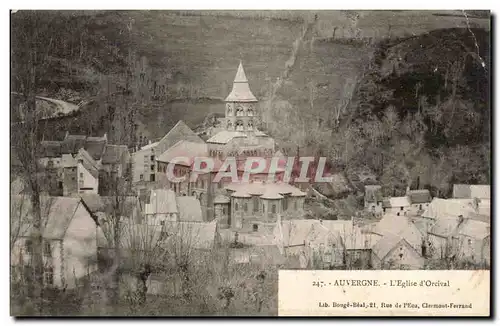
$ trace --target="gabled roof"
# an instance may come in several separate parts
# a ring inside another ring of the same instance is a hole
[[[489,199],[491,198],[490,191],[490,185],[478,185],[458,184],[454,184],[453,187],[453,198],[462,199],[470,198]]]
[[[372,248],[372,252],[382,261],[391,251],[393,249],[400,244],[405,245],[413,249],[407,241],[400,237],[396,235],[390,234],[385,234]]]
[[[406,240],[410,245],[417,250],[420,248],[422,239],[422,234],[416,225],[406,216],[399,216],[392,214],[386,214],[376,225],[372,232],[384,236],[390,234],[398,236]]]
[[[40,196],[40,200],[42,223],[42,237],[48,239],[63,239],[67,229],[78,207],[81,203],[81,199],[77,197],[58,197]],[[20,236],[30,236],[32,231],[32,225],[33,215],[30,196],[11,196],[11,210],[22,215],[17,215],[17,218],[21,217],[25,219],[20,232]],[[12,222],[19,220],[13,217]]]
[[[200,201],[196,197],[192,196],[181,196],[176,198],[177,202],[177,206],[179,211],[179,220],[184,221],[203,222],[203,216]]]
[[[169,189],[157,189],[151,191],[150,196],[149,203],[145,204],[145,214],[165,214],[178,213],[178,210],[176,200],[175,192]]]
[[[97,163],[92,157],[85,149],[81,148],[78,152],[76,157],[77,161],[78,159],[82,159],[83,163],[83,167],[95,178],[98,178],[98,173],[99,175],[98,169],[98,165]]]
[[[416,204],[427,203],[431,202],[431,196],[429,190],[425,189],[421,189],[423,190],[410,190],[409,195],[412,204]]]
[[[67,154],[76,154],[80,148],[84,148],[86,141],[86,136],[84,135],[66,135],[65,139],[63,140],[61,145],[62,151],[62,153]]]
[[[431,202],[427,208],[423,213],[422,216],[427,218],[438,219],[443,217],[452,216],[457,217],[461,215],[466,217],[470,214],[475,212],[474,208],[469,204],[469,201],[465,200],[434,198]]]
[[[257,100],[250,90],[246,76],[241,62],[241,60],[233,83],[233,87],[231,92],[224,101],[228,102],[257,102]]]
[[[71,155],[73,154],[62,154],[62,158],[61,162],[62,167],[67,168],[72,167],[76,167],[78,164],[77,160]]]
[[[104,150],[104,154],[102,156],[102,164],[114,164],[121,163],[123,156],[127,151],[128,153],[128,149],[126,145],[106,145]]]
[[[411,203],[409,197],[405,196],[401,196],[403,197],[393,197],[389,198],[390,203],[391,207],[395,208],[396,207],[406,207],[411,206]]]
[[[462,220],[458,217],[448,216],[447,217],[439,218],[431,228],[428,233],[431,234],[442,237],[446,238],[455,234],[456,234],[457,228]]]
[[[483,239],[490,235],[490,224],[480,221],[471,219],[467,219],[459,226],[458,230],[458,234],[465,235],[471,237],[475,239]]]
[[[186,141],[194,143],[204,143],[203,139],[201,139],[183,120],[179,120],[174,127],[172,127],[166,135],[153,146],[153,144],[147,145],[145,146],[151,146],[151,148],[154,148],[158,155],[162,154],[171,147],[180,141]],[[144,147],[141,149],[145,149]]]
[[[194,162],[195,157],[207,157],[207,145],[204,143],[198,143],[182,140],[181,140],[161,154],[157,159],[157,161],[169,163],[174,161],[176,159],[183,157],[189,159],[186,161],[179,161],[175,164],[186,166],[191,166]]]
[[[235,138],[243,138],[248,136],[244,133],[236,131],[230,131],[224,130],[219,132],[207,140],[207,143],[226,144],[230,141]]]
[[[99,138],[101,137],[87,137],[84,148],[90,155],[94,160],[100,160],[104,152],[105,147],[107,143],[107,139],[105,137]]]

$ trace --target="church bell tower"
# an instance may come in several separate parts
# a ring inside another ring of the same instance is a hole
[[[252,93],[249,86],[241,61],[240,61],[234,81],[232,90],[225,100],[226,104],[225,111],[225,129],[229,131],[254,132],[256,126],[255,116],[257,115],[256,104],[258,101]]]

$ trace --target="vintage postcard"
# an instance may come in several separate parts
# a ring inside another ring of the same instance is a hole
[[[11,82],[10,87],[10,309],[12,316],[490,316],[491,214],[491,19],[489,11],[331,10],[301,11],[123,10],[11,10],[10,17]]]

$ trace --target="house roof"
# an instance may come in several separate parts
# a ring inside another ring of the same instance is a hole
[[[81,148],[78,152],[77,157],[77,159],[81,158],[83,161],[83,166],[94,178],[98,178],[98,173],[99,175],[98,169],[98,165],[97,163],[92,157],[85,149]]]
[[[100,160],[104,152],[105,147],[107,143],[107,139],[103,137],[104,138],[95,139],[98,137],[87,137],[84,148],[90,155],[94,160]]]
[[[442,237],[448,237],[456,233],[457,227],[459,226],[460,222],[460,217],[448,216],[447,217],[443,217],[436,220],[435,224],[433,225],[429,231],[430,234],[436,235]]]
[[[78,164],[77,160],[71,155],[73,154],[62,154],[62,158],[61,162],[63,167],[66,168],[72,167],[76,167]]]
[[[460,226],[458,230],[458,234],[465,235],[471,237],[475,239],[483,239],[490,235],[490,224],[481,221],[470,219],[466,219]]]
[[[235,138],[244,138],[248,136],[244,133],[236,131],[232,131],[222,130],[207,140],[207,143],[226,144],[230,141]]]
[[[140,148],[140,150],[145,150],[153,148],[157,146],[160,142],[158,141],[156,142],[154,142],[146,145]]]
[[[421,189],[423,190],[410,190],[409,195],[412,204],[416,204],[427,203],[431,202],[431,196],[429,190],[425,189]]]
[[[490,185],[472,185],[470,186],[471,192],[471,197],[474,198],[485,199],[489,199],[491,198],[490,189]]]
[[[474,208],[470,205],[470,201],[466,200],[446,199],[438,198],[434,198],[426,209],[423,213],[422,216],[427,218],[438,219],[445,216],[453,216],[457,217],[460,215],[467,217],[471,213],[475,213]]]
[[[403,196],[401,197],[393,197],[389,198],[390,203],[391,207],[407,207],[412,205],[408,196]]]
[[[198,143],[182,140],[181,140],[160,155],[157,159],[157,161],[169,163],[174,161],[179,158],[187,158],[187,161],[179,161],[175,164],[186,166],[191,166],[194,162],[195,157],[207,157],[207,145],[204,143]]]
[[[390,234],[386,234],[372,247],[372,251],[379,259],[383,260],[391,251],[393,249],[401,243],[403,243],[411,247],[404,239],[396,235]]]
[[[157,189],[151,191],[150,196],[149,203],[145,204],[145,214],[163,214],[178,213],[177,203],[176,198],[175,192],[169,189]]]
[[[48,239],[63,239],[67,229],[78,207],[81,203],[81,199],[77,197],[58,197],[40,196],[40,200],[42,223],[42,237]],[[19,217],[23,217],[27,222],[23,223],[21,229],[20,236],[30,236],[32,229],[32,224],[33,216],[31,202],[29,196],[11,196],[11,209],[16,209],[15,211],[23,215],[16,215]]]
[[[76,154],[80,148],[84,148],[86,141],[86,136],[84,135],[69,135],[67,134],[65,138],[61,143],[62,153],[67,154]]]
[[[370,202],[375,202],[382,201],[383,198],[382,193],[382,189],[380,185],[365,185],[365,201]]]
[[[179,217],[180,221],[192,221],[203,222],[203,218],[201,206],[200,201],[196,197],[192,196],[181,196],[176,198],[179,212]]]
[[[386,214],[376,225],[372,232],[384,236],[390,234],[398,236],[406,240],[411,246],[417,250],[420,248],[422,239],[422,234],[418,227],[406,216],[399,216],[392,214]]]
[[[478,185],[458,184],[454,184],[453,187],[453,198],[462,199],[470,198],[489,199],[491,198],[490,193],[490,185]]]
[[[109,145],[109,144],[105,146],[104,153],[102,156],[102,164],[114,164],[121,163],[123,156],[127,151],[128,153],[128,149],[126,145]]]
[[[90,212],[94,214],[98,212],[103,212],[105,207],[104,203],[100,195],[91,193],[84,193],[79,195],[82,200],[87,207],[90,211]]]
[[[170,129],[166,135],[162,137],[159,141],[157,145],[155,145],[157,153],[159,155],[163,153],[171,147],[177,143],[182,140],[187,141],[194,143],[204,143],[203,139],[201,139],[184,121],[180,120],[175,124],[175,126]]]
[[[241,61],[240,61],[237,72],[235,78],[233,82],[233,87],[231,92],[224,101],[228,102],[257,102],[257,100],[251,91],[249,87],[247,78],[242,65]]]

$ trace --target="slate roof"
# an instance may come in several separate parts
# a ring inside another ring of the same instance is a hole
[[[196,197],[190,196],[180,196],[176,198],[177,202],[177,206],[179,211],[179,221],[192,221],[203,222],[203,218],[201,206],[200,201]]]
[[[73,154],[63,154],[62,157],[61,162],[62,160],[61,164],[64,168],[75,167],[79,164],[78,163],[76,159],[71,155]]]
[[[84,193],[79,195],[84,203],[90,211],[90,212],[94,214],[98,212],[103,212],[105,207],[104,203],[102,200],[100,195],[91,193]]]
[[[453,187],[453,198],[462,199],[470,198],[489,199],[491,198],[490,191],[490,185],[476,185],[458,184],[454,184]]]
[[[102,164],[114,164],[121,163],[123,156],[127,151],[128,153],[128,149],[126,145],[106,145],[104,150],[104,154],[102,156]]]
[[[423,190],[410,190],[409,195],[412,204],[430,203],[432,198],[431,197],[429,190],[425,189],[421,189]]]
[[[40,200],[42,221],[42,237],[48,239],[63,239],[67,229],[78,207],[81,203],[81,199],[77,197],[58,197],[40,196]],[[29,221],[33,219],[30,196],[18,196],[11,196],[11,209],[23,215],[16,215],[27,219],[24,221]],[[32,222],[27,222],[22,225],[20,233],[20,236],[30,236],[32,229]]]
[[[174,161],[174,159],[185,157],[189,159],[186,161],[179,161],[175,164],[186,166],[191,166],[194,162],[195,157],[207,157],[207,145],[204,143],[196,143],[188,141],[181,140],[167,150],[158,157],[157,161],[169,163]]]
[[[382,260],[390,253],[392,249],[399,245],[402,242],[411,247],[404,239],[396,235],[390,234],[386,234],[372,247],[372,251],[378,258]]]
[[[145,206],[145,214],[163,214],[178,213],[178,211],[175,192],[169,189],[157,189],[151,191],[149,201]]]
[[[470,219],[466,219],[460,226],[458,230],[458,234],[465,235],[471,237],[475,239],[483,239],[490,235],[490,224],[481,221]]]
[[[92,137],[88,137],[85,144],[84,148],[90,155],[94,160],[100,160],[104,152],[105,147],[108,141],[104,138],[100,139],[95,139],[88,140]]]
[[[62,153],[67,154],[76,154],[80,148],[84,148],[85,146],[86,140],[86,136],[84,135],[67,135],[65,139],[61,142],[61,147]]]
[[[98,167],[97,163],[92,157],[85,149],[82,148],[78,151],[77,158],[82,158],[83,162],[83,166],[94,178],[98,178]]]
[[[445,199],[439,198],[434,198],[426,209],[421,216],[428,218],[437,219],[444,217],[450,216],[457,217],[460,215],[466,217],[470,214],[475,212],[474,208],[470,205],[470,201],[466,200]]]
[[[372,203],[382,201],[383,198],[382,193],[382,189],[380,185],[365,185],[365,201],[368,202]]]
[[[384,236],[390,234],[398,236],[406,240],[414,249],[419,250],[421,244],[422,238],[422,234],[417,226],[406,216],[399,216],[392,214],[386,214],[376,225],[372,232]]]
[[[233,84],[232,90],[225,100],[227,102],[257,102],[257,100],[251,91],[249,87],[247,78],[244,71],[241,61],[240,61],[236,75]]]
[[[232,131],[222,130],[207,140],[207,143],[226,144],[234,138],[244,138],[248,136],[244,133],[236,131]]]
[[[448,216],[449,217],[439,218],[431,228],[428,233],[431,234],[446,238],[455,234],[460,223],[460,218],[456,217]]]
[[[204,143],[203,139],[201,139],[183,120],[179,120],[174,127],[172,127],[166,135],[162,138],[157,143],[154,147],[158,154],[162,154],[177,143],[182,140],[187,141],[193,143]],[[150,145],[153,146],[153,144]]]
[[[393,197],[389,198],[390,203],[391,207],[395,208],[396,207],[407,207],[411,206],[411,203],[409,197],[405,196],[401,196],[403,197]]]

